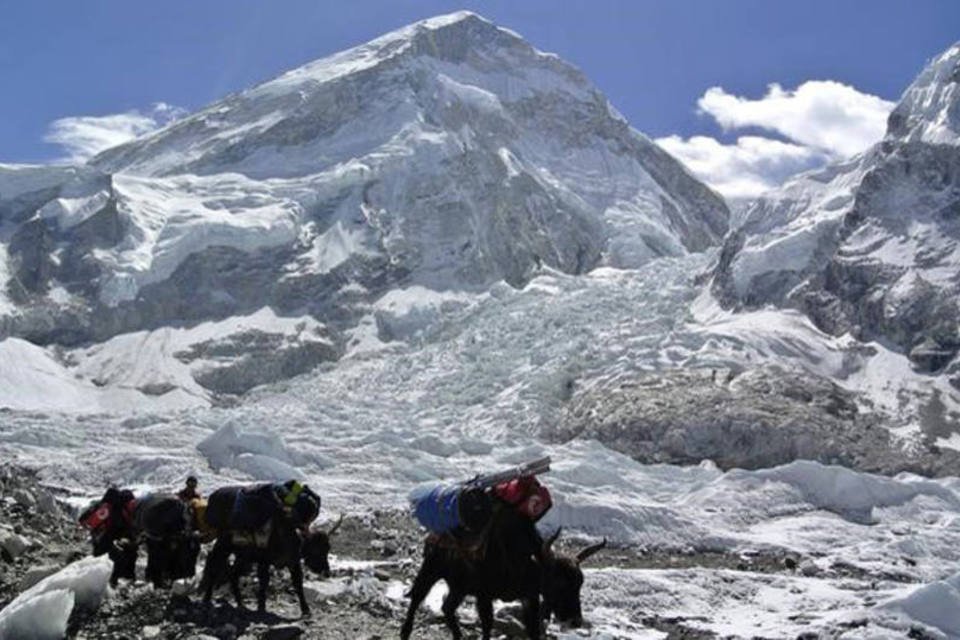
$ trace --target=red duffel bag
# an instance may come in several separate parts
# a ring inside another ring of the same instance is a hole
[[[493,492],[496,497],[513,506],[518,512],[534,521],[538,520],[552,507],[552,500],[549,490],[537,480],[536,476],[525,476],[495,485]]]

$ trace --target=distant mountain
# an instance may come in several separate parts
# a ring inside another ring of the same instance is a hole
[[[125,334],[249,316],[269,306],[277,315],[320,327],[292,343],[290,326],[272,332],[255,322],[264,340],[304,345],[310,355],[274,369],[292,375],[341,352],[344,330],[369,311],[370,303],[395,287],[418,285],[435,290],[482,290],[501,279],[517,287],[544,267],[575,274],[603,265],[632,268],[659,256],[698,252],[719,243],[727,229],[728,211],[722,200],[649,139],[632,129],[582,73],[553,55],[539,52],[517,35],[471,13],[463,12],[420,22],[350,50],[313,62],[254,88],[229,97],[152,134],[104,152],[82,167],[0,166],[0,338],[17,337],[37,345],[88,346]],[[182,386],[174,379],[139,384],[154,394]],[[220,381],[219,386],[241,390],[260,379],[255,376],[242,385]]]
[[[749,309],[771,304],[803,310],[822,330],[835,335],[847,333],[862,341],[879,341],[907,354],[918,371],[946,372],[955,388],[960,389],[960,331],[960,104],[960,43],[934,59],[907,90],[889,118],[887,134],[882,142],[855,158],[800,176],[757,201],[745,214],[743,224],[726,238],[714,276],[712,290],[726,307]]]

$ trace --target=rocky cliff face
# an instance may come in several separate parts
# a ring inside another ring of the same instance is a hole
[[[960,270],[960,45],[955,45],[933,61],[909,88],[890,117],[886,139],[857,158],[800,177],[754,204],[746,215],[744,224],[726,239],[713,279],[713,291],[726,306],[743,309],[771,304],[803,310],[821,329],[838,336],[848,332],[858,339],[889,344],[909,355],[916,369],[931,372],[946,371],[960,389],[957,354],[960,349]]]
[[[350,50],[312,63],[212,105],[149,136],[105,152],[83,167],[0,167],[0,339],[13,335],[41,345],[82,346],[126,333],[252,314],[267,306],[284,317],[306,317],[326,324],[335,345],[340,332],[369,311],[369,303],[395,287],[417,285],[436,290],[481,290],[500,280],[520,286],[543,266],[578,274],[600,265],[633,267],[659,256],[701,251],[719,242],[727,228],[728,213],[723,201],[643,135],[633,130],[578,70],[476,15],[464,12],[420,22]]]

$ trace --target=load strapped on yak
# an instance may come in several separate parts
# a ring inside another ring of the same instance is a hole
[[[511,508],[533,521],[539,520],[552,507],[552,500],[548,489],[537,480],[536,475],[549,471],[551,459],[545,457],[504,471],[478,476],[462,483],[419,486],[411,492],[410,499],[413,513],[419,523],[431,532],[437,534],[448,534],[460,532],[479,533],[491,519],[494,509],[504,507]]]
[[[293,479],[282,483],[263,483],[246,486],[234,486],[222,487],[210,494],[204,514],[204,524],[207,529],[218,532],[233,532],[234,542],[256,546],[267,546],[275,517],[283,516],[296,528],[306,527],[318,516],[321,502],[320,497],[306,485]]]

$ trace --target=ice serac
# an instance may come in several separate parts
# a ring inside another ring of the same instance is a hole
[[[849,332],[858,339],[891,345],[909,356],[919,371],[946,372],[960,389],[960,368],[958,364],[960,307],[960,136],[960,46],[955,45],[932,61],[905,93],[890,117],[887,134],[881,142],[859,156],[801,176],[759,200],[746,212],[743,224],[726,238],[715,273],[713,291],[727,307],[753,308],[771,303],[804,311],[822,329],[836,335]]]
[[[728,212],[722,200],[646,137],[632,129],[582,73],[555,56],[538,51],[519,36],[467,11],[419,22],[355,48],[308,64],[213,104],[150,135],[109,150],[78,168],[0,167],[0,338],[15,336],[43,346],[99,344],[116,336],[249,315],[268,307],[280,318],[308,316],[328,327],[333,343],[384,294],[398,288],[422,287],[434,291],[478,291],[502,280],[519,287],[544,267],[578,275],[600,265],[633,267],[660,256],[698,252],[718,243],[727,229]]]

